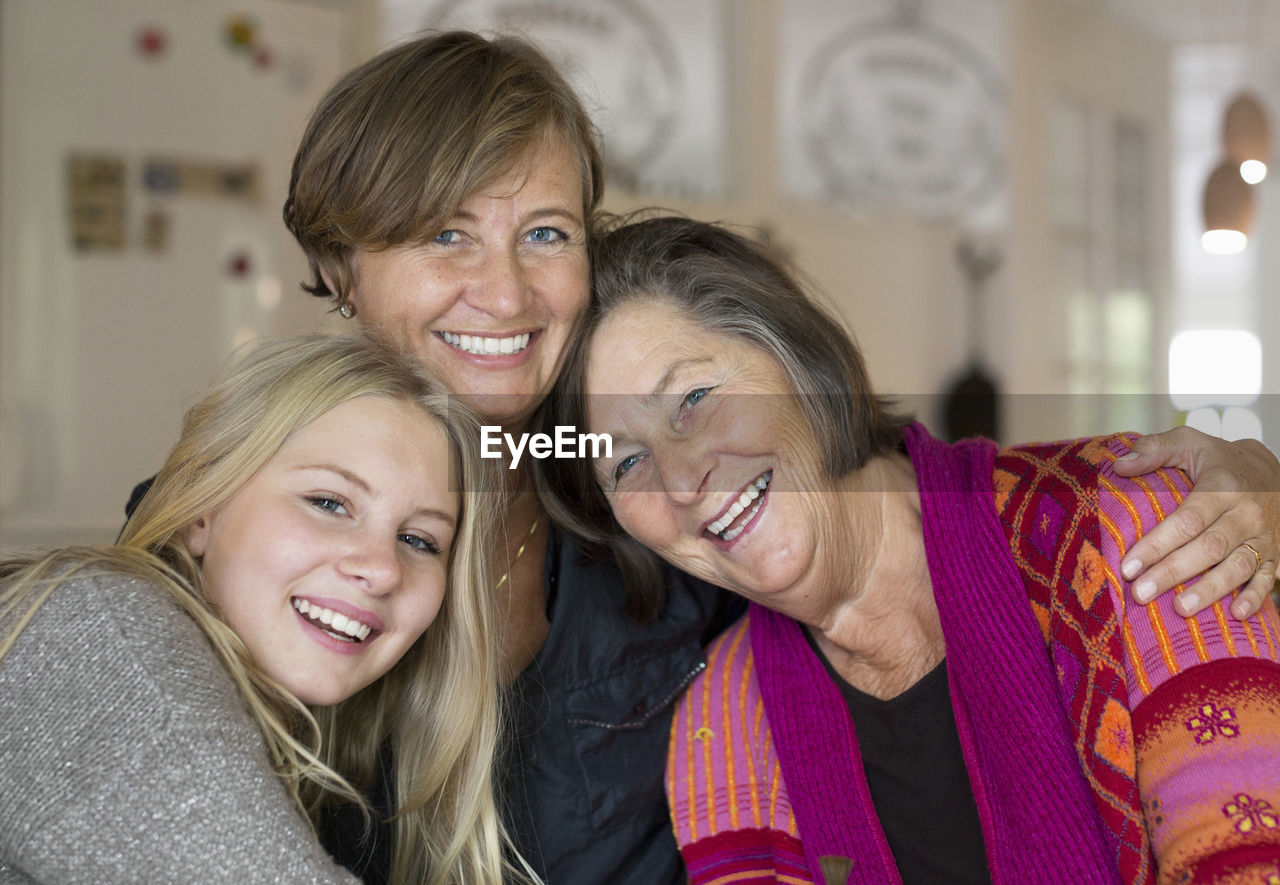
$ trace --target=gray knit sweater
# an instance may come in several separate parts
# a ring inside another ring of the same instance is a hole
[[[273,773],[264,741],[230,678],[196,624],[161,590],[137,579],[101,575],[73,580],[53,593],[0,664],[0,883],[358,883],[356,879],[331,861]],[[0,624],[0,636],[6,635],[12,624]]]

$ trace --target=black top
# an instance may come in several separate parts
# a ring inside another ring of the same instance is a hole
[[[944,883],[959,885],[990,885],[982,830],[955,723],[944,661],[910,688],[893,698],[885,701],[860,691],[841,678],[809,639],[846,701],[852,717],[868,787],[881,825],[905,885]]]
[[[518,848],[549,885],[657,885],[686,882],[666,804],[663,779],[674,702],[690,681],[705,668],[704,646],[745,611],[744,600],[669,568],[665,606],[654,620],[640,625],[626,613],[621,576],[611,563],[584,563],[576,544],[553,529],[547,550],[547,614],[551,627],[543,648],[513,685],[509,696],[513,738],[505,765],[504,792],[509,806],[505,815]]]

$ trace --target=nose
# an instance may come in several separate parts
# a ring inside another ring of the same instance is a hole
[[[469,302],[472,306],[498,319],[513,319],[523,314],[529,299],[529,283],[528,272],[521,262],[519,255],[509,250],[494,250],[483,253]]]
[[[402,568],[399,557],[398,540],[394,538],[387,540],[381,537],[372,537],[373,533],[366,531],[351,539],[348,549],[344,552],[337,564],[340,573],[358,586],[361,591],[372,596],[382,596],[392,592],[401,584]]]
[[[700,449],[687,440],[669,445],[654,453],[655,459],[664,490],[673,503],[687,505],[695,503],[701,499],[709,489],[711,475],[715,467],[716,459],[712,453]]]

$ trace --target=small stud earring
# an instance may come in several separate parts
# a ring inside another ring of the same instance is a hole
[[[345,319],[350,319],[356,315],[356,308],[349,302],[345,301],[339,306],[338,313]]]

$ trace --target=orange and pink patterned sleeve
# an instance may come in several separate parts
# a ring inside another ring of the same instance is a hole
[[[1133,602],[1118,566],[1131,545],[1178,505],[1191,487],[1181,472],[1161,471],[1131,480],[1113,474],[1109,459],[1100,470],[1098,507],[1102,552],[1120,621],[1137,757],[1137,778],[1160,882],[1280,885],[1280,617],[1270,601],[1255,617],[1240,623],[1220,603],[1186,620],[1172,609],[1173,594],[1166,594],[1146,607]],[[1118,436],[1107,443],[1113,457],[1128,451],[1128,440]]]

